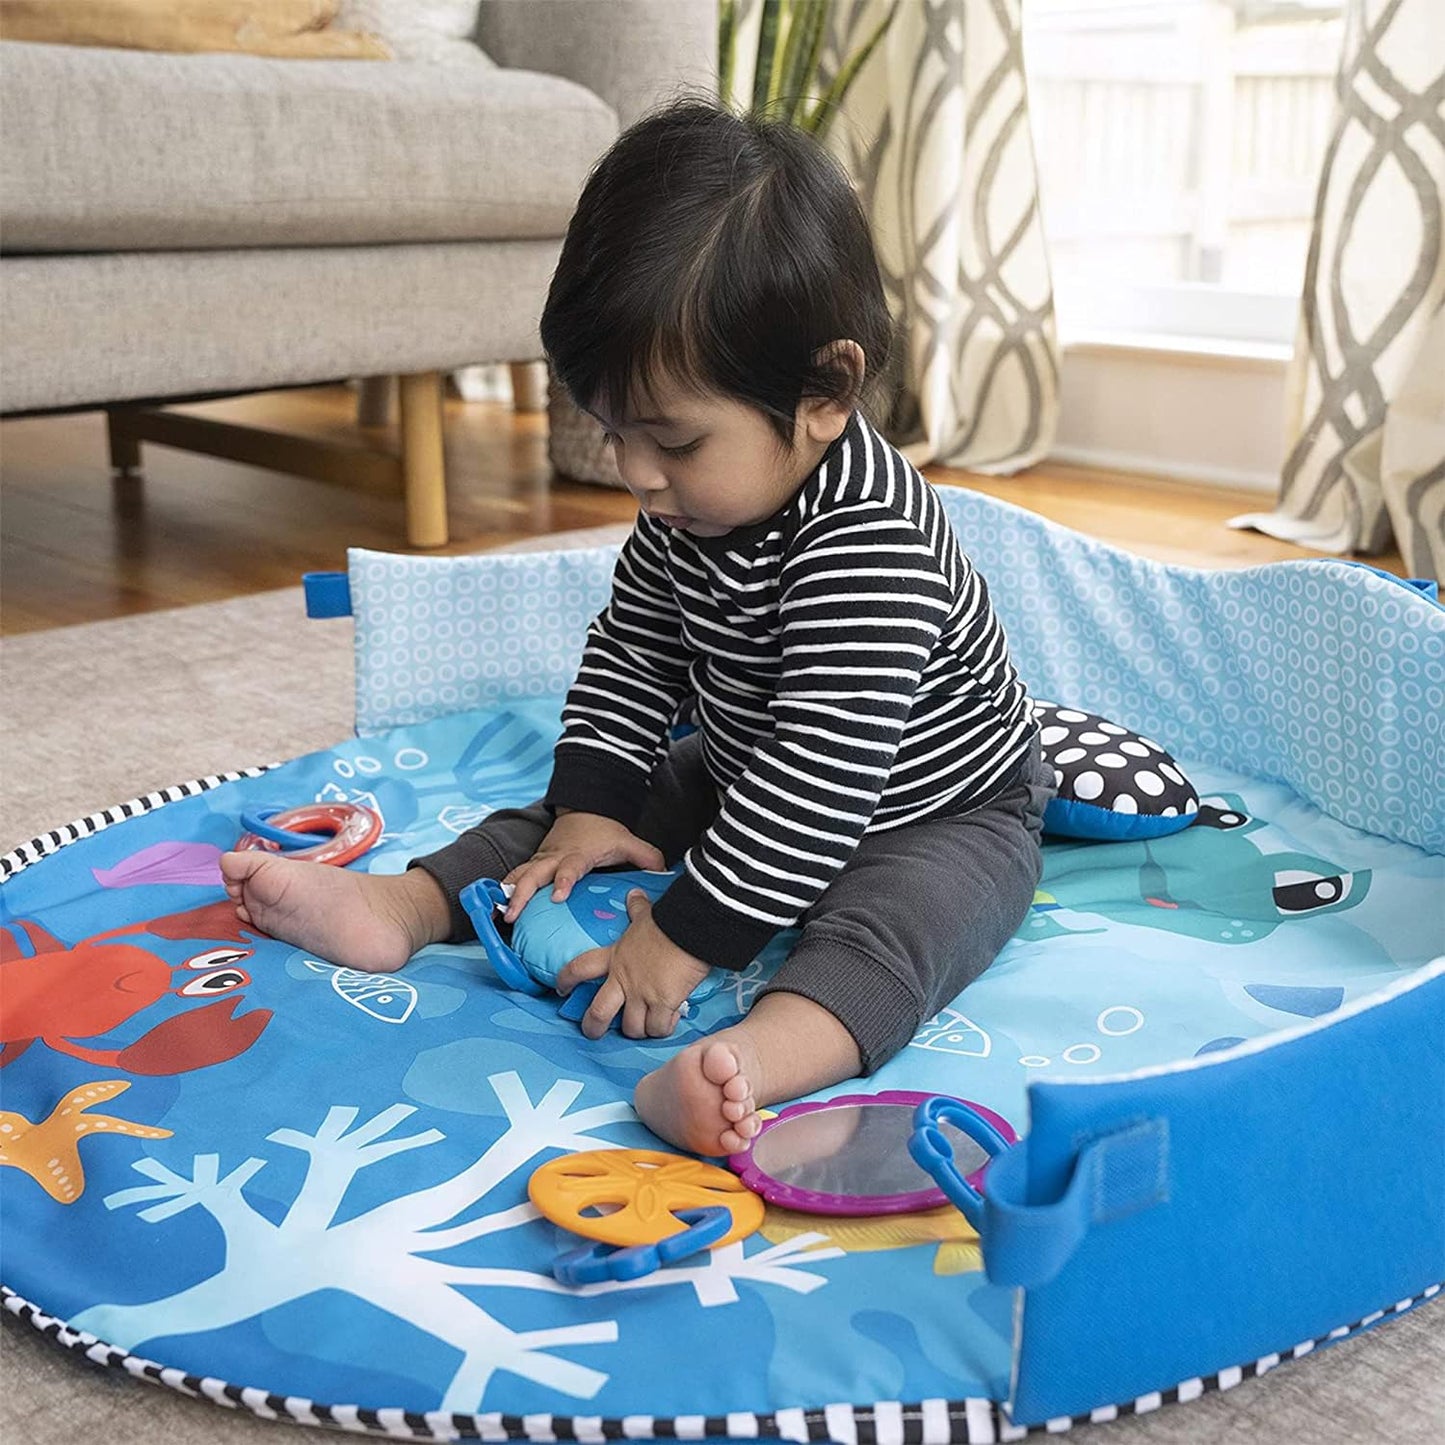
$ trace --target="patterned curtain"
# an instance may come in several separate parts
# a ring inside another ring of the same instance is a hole
[[[1059,358],[1051,282],[1040,215],[1022,55],[1020,0],[901,0],[882,43],[858,74],[826,141],[854,178],[870,218],[889,302],[900,329],[900,357],[891,388],[896,398],[885,430],[916,466],[934,462],[1008,474],[1042,459],[1052,443],[1057,423]],[[816,90],[823,94],[841,62],[873,34],[892,0],[835,0]]]
[[[1325,551],[1376,553],[1395,540],[1414,575],[1445,576],[1445,254],[1442,197],[1445,193],[1445,9],[1440,0],[1350,0],[1344,48],[1337,83],[1338,108],[1317,194],[1315,228],[1309,251],[1296,351],[1289,378],[1288,450],[1275,512],[1238,517],[1232,522]]]

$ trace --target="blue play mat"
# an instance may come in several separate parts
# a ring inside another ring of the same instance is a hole
[[[605,595],[610,552],[426,560],[354,554],[349,586],[358,639],[358,740],[269,770],[188,784],[46,835],[3,859],[5,1053],[0,1124],[7,1304],[96,1361],[269,1416],[437,1438],[761,1435],[889,1442],[994,1439],[1018,1426],[1111,1416],[1231,1383],[1433,1296],[1445,1274],[1445,1058],[1445,798],[1445,612],[1388,580],[1337,564],[1294,564],[1234,574],[1195,573],[1131,559],[986,498],[946,491],[950,512],[992,588],[1031,690],[1102,711],[1167,743],[1200,789],[1200,822],[1148,843],[1051,843],[1032,914],[996,963],[864,1087],[952,1093],[990,1107],[1027,1138],[993,1167],[984,1241],[949,1211],[879,1220],[811,1219],[772,1208],[759,1235],[631,1282],[564,1288],[550,1272],[564,1238],[527,1203],[527,1175],[560,1151],[655,1144],[627,1103],[637,1080],[677,1047],[739,1015],[781,957],[781,941],[694,1011],[671,1041],[585,1040],[550,1001],[503,989],[475,948],[433,947],[397,975],[359,974],[245,930],[221,902],[215,859],[238,837],[242,812],[315,800],[364,801],[384,816],[384,838],[356,867],[394,873],[494,810],[541,793],[583,627]]]

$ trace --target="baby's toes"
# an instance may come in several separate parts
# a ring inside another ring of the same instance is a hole
[[[724,1099],[721,1106],[722,1116],[731,1122],[736,1123],[754,1110],[750,1101],[740,1100]]]
[[[706,1043],[700,1060],[703,1076],[712,1084],[723,1090],[741,1075],[740,1065],[732,1048],[722,1041],[714,1040]]]
[[[751,1093],[751,1088],[745,1076],[740,1072],[731,1077],[721,1086],[724,1099],[738,1101],[746,1101],[750,1099]]]
[[[749,1139],[740,1134],[735,1128],[724,1128],[719,1137],[719,1142],[722,1152],[726,1154],[735,1154],[745,1152],[749,1146]]]

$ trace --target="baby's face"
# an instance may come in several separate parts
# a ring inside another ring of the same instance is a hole
[[[846,425],[851,409],[812,397],[802,402],[795,421],[795,452],[784,452],[776,432],[758,411],[732,399],[711,393],[701,395],[658,381],[650,395],[619,418],[588,408],[606,429],[622,479],[644,510],[665,524],[698,536],[712,537],[769,517],[791,497]]]

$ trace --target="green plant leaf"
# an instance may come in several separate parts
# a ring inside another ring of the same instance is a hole
[[[779,34],[781,0],[763,0],[762,18],[759,38],[757,66],[754,77],[752,110],[760,114],[765,111],[769,95]]]
[[[735,50],[737,15],[736,10],[736,0],[720,0],[719,15],[718,48],[719,67],[718,96],[724,105],[730,105],[732,101],[733,78],[735,69]]]
[[[886,15],[863,46],[845,61],[827,92],[812,112],[804,117],[801,123],[802,128],[811,132],[821,140],[826,134],[851,85],[886,33],[902,0],[893,0]]]
[[[806,98],[808,86],[815,79],[832,0],[795,0],[795,12],[783,64],[784,80],[780,90],[785,106],[784,120],[794,125]]]

